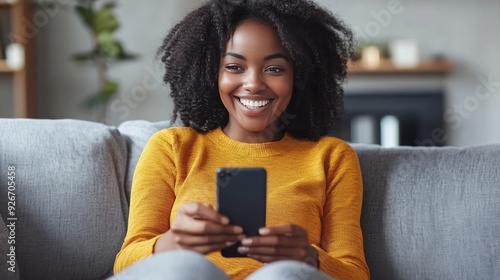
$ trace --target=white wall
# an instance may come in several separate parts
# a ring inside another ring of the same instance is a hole
[[[493,81],[500,81],[500,37],[495,30],[500,24],[500,1],[492,0],[469,1],[465,0],[422,0],[418,1],[404,0],[317,0],[340,15],[352,27],[362,31],[374,18],[373,14],[388,8],[389,3],[399,2],[401,13],[391,15],[391,19],[373,38],[380,40],[396,38],[416,38],[419,42],[425,59],[438,54],[444,54],[456,64],[455,71],[441,82],[434,79],[426,81],[408,81],[416,87],[444,86],[447,94],[447,110],[453,110],[454,106],[468,106],[471,112],[466,112],[461,116],[458,112],[450,111],[454,118],[447,122],[450,139],[449,144],[461,146],[466,145],[500,142],[500,84],[492,85],[494,92],[484,100],[474,99],[475,90],[481,84],[478,78],[492,76]],[[172,107],[167,88],[160,84],[162,74],[155,59],[155,53],[168,29],[194,6],[199,5],[202,0],[145,0],[141,1],[119,1],[118,15],[123,24],[119,36],[127,49],[140,55],[140,60],[114,65],[110,73],[121,82],[121,91],[111,110],[111,123],[116,124],[129,119],[163,120],[170,118]],[[37,38],[39,62],[39,84],[42,96],[41,111],[44,118],[77,118],[95,120],[91,113],[77,107],[88,94],[96,90],[96,73],[93,67],[78,65],[69,59],[71,53],[89,49],[89,35],[74,13],[69,11],[60,11],[41,29]],[[351,79],[347,88],[362,87],[371,84],[369,80]],[[390,86],[393,81],[378,82]]]

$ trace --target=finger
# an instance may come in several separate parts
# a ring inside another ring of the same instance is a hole
[[[187,215],[195,219],[207,220],[215,223],[219,223],[225,225],[229,224],[229,219],[225,216],[215,211],[211,206],[207,204],[193,203],[185,203],[180,206],[178,211],[178,215]]]
[[[304,229],[296,225],[292,224],[283,224],[285,225],[281,225],[271,226],[259,229],[259,234],[264,235],[262,236],[273,235],[277,235],[298,236],[307,236],[307,231]]]
[[[171,226],[171,230],[175,233],[181,233],[195,235],[228,235],[233,234],[238,235],[243,233],[243,229],[241,227],[232,225],[222,225],[214,223],[210,221],[200,220],[196,220],[189,217],[181,217],[180,219],[176,219]]]
[[[246,236],[242,235],[200,235],[176,234],[174,237],[174,241],[178,244],[183,247],[192,247],[210,245],[216,244],[229,243],[233,244],[241,240]]]
[[[242,254],[252,255],[259,256],[263,256],[289,259],[300,260],[304,259],[306,256],[306,251],[304,248],[294,247],[296,248],[282,247],[250,247],[240,246],[237,251]]]
[[[309,245],[309,241],[305,238],[301,236],[287,236],[274,235],[270,236],[260,236],[248,237],[242,240],[242,245],[252,247],[306,247]]]
[[[237,251],[242,254],[259,256],[278,257],[286,258],[292,260],[300,260],[304,259],[306,255],[306,251],[302,248],[274,247],[250,247],[240,246]]]

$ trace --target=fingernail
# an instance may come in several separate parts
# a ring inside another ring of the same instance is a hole
[[[238,249],[237,249],[239,253],[245,253],[249,251],[249,248],[247,247],[238,247]]]
[[[235,233],[237,233],[238,234],[243,232],[243,228],[242,228],[238,226],[237,226],[233,228]]]
[[[226,217],[223,217],[221,220],[222,224],[226,225],[229,224],[230,220]]]
[[[240,242],[244,245],[248,245],[252,244],[252,239],[246,238],[248,239],[244,239]]]
[[[229,241],[227,242],[226,243],[227,246],[231,246],[235,244],[236,242]]]
[[[262,235],[266,235],[270,233],[270,230],[267,228],[261,228],[260,230],[259,228],[259,233]]]

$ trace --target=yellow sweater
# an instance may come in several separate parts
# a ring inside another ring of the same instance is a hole
[[[156,240],[169,229],[169,225],[174,221],[179,205],[188,202],[198,202],[216,205],[216,193],[215,172],[218,167],[264,167],[267,171],[267,199],[266,222],[267,226],[292,223],[300,226],[308,231],[310,242],[318,250],[320,270],[337,279],[369,279],[369,272],[364,256],[360,219],[362,200],[362,180],[357,156],[351,147],[341,140],[331,137],[324,137],[318,141],[298,140],[287,133],[280,141],[254,144],[238,142],[226,136],[220,128],[201,135],[188,127],[166,129],[156,133],[148,142],[139,160],[134,174],[131,197],[128,230],[124,243],[116,258],[114,269],[115,273],[152,254]],[[219,251],[207,255],[208,259],[225,271],[233,279],[242,279],[260,267],[261,263],[250,258],[223,258]]]

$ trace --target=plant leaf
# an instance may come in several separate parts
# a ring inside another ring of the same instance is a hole
[[[92,22],[92,29],[94,30],[95,34],[99,34],[104,32],[111,33],[118,29],[120,25],[116,17],[113,12],[110,8],[103,7],[100,11],[96,12]]]
[[[110,33],[104,32],[97,35],[97,44],[100,51],[104,56],[114,58],[118,56],[120,52],[120,47],[118,42],[114,39]]]
[[[138,57],[137,55],[123,52],[116,58],[119,60],[133,60],[137,58]]]
[[[88,61],[92,61],[94,60],[96,56],[96,52],[94,51],[90,51],[92,52],[77,53],[72,55],[72,60],[79,62]]]
[[[81,6],[76,6],[75,10],[80,16],[84,23],[88,26],[92,28],[95,15],[93,11],[91,9]]]
[[[117,57],[115,57],[119,60],[132,60],[138,57],[136,56],[138,55],[128,53],[124,50],[123,45],[119,42],[118,41],[116,42],[119,48],[119,53]]]
[[[102,88],[101,89],[101,94],[105,95],[103,96],[107,96],[111,97],[115,93],[118,91],[119,85],[116,81],[108,80],[106,80]]]

